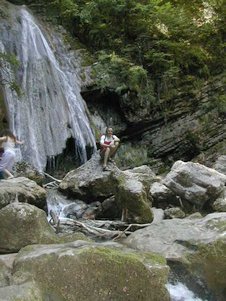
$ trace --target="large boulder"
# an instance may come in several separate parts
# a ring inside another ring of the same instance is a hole
[[[172,191],[164,185],[163,184],[158,182],[154,182],[151,186],[149,192],[149,194],[153,199],[155,206],[162,208],[166,208],[170,205],[178,205],[179,203],[178,196]]]
[[[226,213],[212,213],[203,218],[197,218],[189,217],[182,219],[177,218],[171,219],[165,219],[158,223],[154,223],[147,227],[133,232],[124,242],[130,247],[143,251],[150,251],[158,253],[168,259],[182,260],[185,254],[195,252],[196,246],[200,244],[213,242],[219,238],[221,238],[223,233],[224,233],[226,221]]]
[[[48,223],[46,213],[42,210],[34,206],[29,204],[16,202],[9,205],[0,210],[0,253],[8,253],[17,252],[23,247],[31,244],[46,243],[53,243],[59,241],[54,231]]]
[[[213,169],[207,167],[198,163],[177,161],[173,166],[170,172],[166,176],[162,182],[166,186],[183,200],[183,199],[195,205],[200,209],[208,202],[213,202],[223,192],[226,181],[226,176],[220,173]]]
[[[61,245],[39,245],[26,247],[20,251],[14,263],[13,274],[13,283],[18,285],[27,282],[31,279],[36,283],[42,292],[43,300],[47,300],[88,301],[107,301],[111,300],[134,301],[140,300],[147,301],[169,301],[169,295],[165,286],[169,271],[165,261],[162,257],[151,253],[144,254],[135,252],[129,249],[122,248],[122,246],[114,243],[99,244],[77,241],[79,242]]]
[[[150,167],[146,165],[141,165],[143,166],[136,167],[132,169],[126,170],[123,172],[127,175],[130,175],[134,177],[137,180],[141,182],[144,186],[147,192],[149,192],[150,187],[154,181],[158,180],[158,179],[155,174],[151,169]]]
[[[153,215],[151,209],[151,204],[149,201],[143,184],[132,177],[127,175],[127,176],[122,177],[120,182],[118,186],[118,190],[116,194],[116,199],[125,210],[128,210],[128,217],[126,217],[130,222],[141,223],[150,223],[153,219]]]
[[[0,209],[16,200],[20,201],[18,202],[23,202],[32,204],[40,208],[45,208],[46,204],[46,193],[45,189],[38,185],[35,182],[24,177],[17,177],[19,178],[15,178],[7,180],[0,180]]]
[[[195,218],[191,216],[192,218],[163,220],[162,222],[152,224],[144,229],[138,230],[131,234],[124,242],[128,246],[136,249],[142,251],[156,252],[165,257],[167,260],[180,263],[187,272],[188,269],[193,276],[203,280],[217,297],[216,300],[222,301],[225,300],[226,282],[225,283],[226,265],[226,242],[225,238],[226,224],[226,213],[212,213],[203,218]]]
[[[66,175],[62,181],[59,186],[59,190],[70,197],[71,196],[79,199],[84,200],[88,203],[98,200],[102,199],[103,200],[116,193],[118,183],[116,175],[121,171],[114,165],[110,163],[111,170],[104,172],[101,164],[100,159],[99,153],[97,153],[92,156],[92,158],[83,165],[76,169],[71,171]]]
[[[128,210],[131,222],[142,223],[148,223],[152,221],[151,202],[149,201],[148,192],[150,186],[153,181],[155,176],[151,170],[147,167],[138,168],[131,171],[126,171],[124,172],[120,170],[113,164],[109,164],[110,170],[105,172],[103,172],[99,154],[97,153],[87,162],[82,166],[77,169],[72,171],[67,174],[60,184],[59,188],[63,193],[76,198],[84,200],[88,203],[95,201],[99,201],[101,202],[115,195],[115,201],[118,209],[125,208]],[[144,175],[141,171],[145,171]]]

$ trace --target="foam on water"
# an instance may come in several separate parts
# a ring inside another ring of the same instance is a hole
[[[167,288],[169,292],[171,297],[171,301],[209,301],[207,300],[201,299],[195,296],[195,294],[186,287],[183,283],[179,282],[175,284],[171,284],[169,283],[167,284]]]

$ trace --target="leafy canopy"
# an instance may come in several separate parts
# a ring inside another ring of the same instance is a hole
[[[217,73],[221,72],[225,62],[223,53],[224,47],[223,37],[225,33],[225,29],[223,25],[223,21],[225,17],[225,9],[223,5],[223,0],[207,0],[209,1],[193,0],[189,1],[183,0],[143,0],[139,1],[131,0],[52,0],[51,5],[60,10],[59,17],[64,25],[69,24],[71,30],[84,43],[93,51],[104,52],[108,55],[115,54],[115,57],[121,57],[121,65],[125,64],[129,61],[141,69],[146,70],[146,72],[151,79],[161,81],[167,77],[172,77],[172,82],[176,77],[180,78],[187,75],[193,75],[203,78],[208,78],[210,73]],[[112,72],[116,68],[109,59],[109,64],[113,67]],[[125,77],[129,78],[129,74]],[[106,62],[104,64],[106,68]]]
[[[111,0],[53,0],[47,1],[41,0],[51,15],[70,30],[72,34],[88,47],[95,57],[98,64],[94,65],[94,72],[99,84],[103,88],[115,89],[119,93],[123,93],[127,90],[133,90],[139,94],[145,94],[149,86],[154,87],[153,93],[159,97],[172,91],[182,84],[191,83],[191,78],[195,82],[208,79],[212,75],[219,74],[224,71],[225,61],[225,27],[226,7],[223,0]],[[40,3],[40,0],[34,0],[32,2]]]

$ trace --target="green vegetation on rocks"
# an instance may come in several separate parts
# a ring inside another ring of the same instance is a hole
[[[120,176],[122,177],[118,177],[119,184],[118,186],[118,190],[116,194],[116,198],[120,204],[121,207],[128,209],[129,218],[131,219],[131,222],[142,223],[148,223],[152,222],[153,218],[152,212],[150,206],[145,188],[143,184],[139,181],[135,179],[124,176]]]
[[[184,86],[190,91],[196,88],[198,82],[202,86],[211,76],[222,73],[225,65],[224,45],[225,25],[224,27],[225,14],[224,1],[210,0],[204,2],[193,0],[188,2],[184,0],[178,1],[171,0],[167,1],[153,0],[142,1],[128,0],[69,0],[65,1],[57,0],[51,0],[47,3],[42,0],[11,0],[16,4],[28,4],[30,8],[50,18],[55,22],[64,26],[71,32],[72,36],[79,40],[96,57],[93,70],[97,85],[103,89],[111,89],[121,95],[131,92],[143,102],[149,102],[156,107],[165,110],[164,101],[178,93],[178,89]],[[220,100],[220,107],[224,106],[224,101]]]
[[[209,287],[217,296],[217,300],[221,301],[225,300],[225,296],[226,284],[225,280],[226,268],[226,242],[223,238],[208,244],[200,244],[197,252],[191,255],[187,256],[189,263],[190,269],[203,279],[205,280]]]
[[[53,245],[49,247],[43,246],[35,246],[23,249],[18,255],[15,261],[14,270],[14,280],[18,283],[25,281],[31,277],[38,285],[44,295],[54,296],[60,299],[71,301],[77,300],[86,301],[90,300],[94,301],[101,300],[135,301],[140,300],[147,301],[169,301],[169,296],[165,286],[168,274],[168,268],[165,264],[165,261],[147,254],[135,254],[133,251],[126,249],[124,251],[113,246],[103,246],[84,243],[83,245],[79,242],[80,246],[77,244]]]

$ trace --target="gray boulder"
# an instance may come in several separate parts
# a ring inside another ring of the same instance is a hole
[[[150,251],[159,253],[168,259],[182,260],[184,254],[195,252],[197,245],[204,243],[204,244],[212,242],[223,236],[222,235],[225,229],[226,213],[212,213],[203,218],[187,218],[181,219],[177,218],[171,219],[166,219],[158,223],[154,223],[147,227],[136,231],[129,236],[125,241],[128,246],[143,251]]]
[[[164,210],[160,208],[158,208],[152,207],[153,220],[152,224],[154,223],[158,223],[162,221],[164,218]]]
[[[87,162],[79,168],[68,173],[60,184],[59,188],[64,194],[84,200],[88,203],[95,201],[103,202],[104,200],[114,196],[118,208],[124,208],[128,209],[131,222],[142,223],[151,222],[153,218],[151,210],[151,204],[148,198],[147,190],[143,182],[147,182],[147,178],[150,176],[150,182],[153,181],[153,174],[149,169],[145,168],[146,172],[145,176],[140,172],[132,173],[134,172],[124,172],[120,170],[113,164],[109,164],[110,170],[103,172],[98,152]]]
[[[20,251],[15,260],[13,272],[13,284],[19,284],[28,282],[31,278],[37,284],[45,298],[42,299],[47,301],[47,292],[49,300],[86,301],[107,301],[111,300],[124,301],[135,301],[139,300],[148,301],[169,301],[169,295],[165,285],[166,284],[169,270],[164,259],[160,256],[151,253],[145,254],[141,253],[136,253],[132,250],[124,248],[120,244],[111,243],[99,244],[77,241],[78,242],[61,245],[39,245],[26,247]]]
[[[116,175],[121,172],[114,164],[110,164],[110,171],[103,172],[102,166],[100,162],[100,157],[98,153],[97,153],[92,156],[92,158],[83,165],[76,169],[71,171],[66,175],[62,181],[59,186],[59,190],[65,194],[69,196],[73,196],[75,198],[86,201],[88,203],[101,199],[105,199],[116,193],[118,183]]]
[[[152,171],[150,167],[146,165],[141,165],[143,166],[136,167],[132,169],[126,170],[123,172],[127,175],[131,175],[137,180],[141,182],[144,186],[147,192],[149,192],[150,187],[154,181],[159,181],[158,177],[156,177],[155,173]]]
[[[127,177],[123,177],[120,184],[118,186],[118,190],[116,194],[116,198],[120,204],[124,209],[128,209],[128,215],[126,218],[128,221],[138,223],[150,223],[153,219],[153,215],[151,209],[151,204],[148,199],[147,194],[142,183],[138,181],[132,177],[127,175]]]
[[[164,210],[164,214],[165,218],[184,218],[186,216],[184,212],[183,212],[181,208],[177,207],[172,207],[174,208],[169,208]]]
[[[220,156],[217,160],[213,167],[213,168],[219,172],[225,174],[226,176],[226,156],[224,155],[222,156]]]
[[[23,202],[32,204],[40,208],[44,208],[46,205],[46,193],[45,189],[38,185],[35,182],[24,177],[17,177],[19,178],[15,178],[7,180],[1,180],[0,183],[0,209],[16,200],[20,202]]]
[[[151,185],[149,193],[152,198],[153,198],[154,202],[155,205],[161,208],[165,208],[172,204],[177,205],[179,204],[178,196],[172,191],[164,185],[163,184],[158,182],[155,182]]]
[[[212,213],[203,218],[195,218],[194,216],[190,218],[164,220],[158,223],[154,223],[144,229],[138,230],[131,234],[124,242],[128,246],[145,252],[146,251],[156,252],[163,256],[170,261],[179,262],[183,266],[186,271],[190,271],[194,278],[196,276],[204,281],[217,297],[215,299],[221,301],[225,300],[225,296],[226,284],[225,280],[226,268],[226,241],[225,237],[226,225],[226,213]]]
[[[58,239],[54,231],[48,223],[46,215],[44,211],[32,205],[24,203],[20,203],[16,202],[9,205],[0,210],[0,253],[10,253],[17,252],[23,247],[31,244],[46,243],[50,243],[57,242]]]
[[[162,182],[166,186],[177,195],[191,203],[195,205],[200,209],[208,202],[213,202],[223,192],[224,186],[226,182],[226,176],[220,173],[213,169],[207,167],[203,165],[197,163],[177,161],[173,166],[170,172],[166,176]]]

